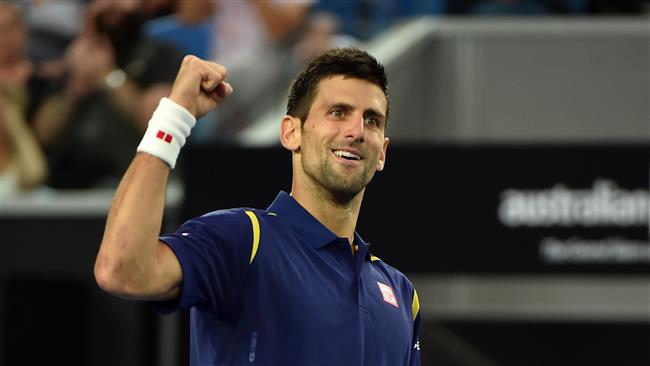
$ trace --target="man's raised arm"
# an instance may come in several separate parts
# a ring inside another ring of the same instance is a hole
[[[124,298],[156,300],[171,299],[178,295],[182,279],[182,271],[176,256],[168,246],[158,240],[163,216],[166,189],[170,168],[174,167],[178,154],[197,118],[207,113],[233,92],[233,88],[226,82],[226,68],[218,64],[202,60],[194,56],[185,56],[169,97],[163,99],[153,115],[135,158],[120,182],[110,209],[104,234],[94,268],[95,277],[99,286],[106,291]]]

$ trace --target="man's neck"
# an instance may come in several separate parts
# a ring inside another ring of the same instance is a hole
[[[363,196],[363,191],[358,194],[348,202],[338,202],[331,193],[324,190],[313,187],[298,187],[294,186],[291,193],[292,197],[304,208],[322,224],[338,236],[347,238],[352,245],[354,238],[354,233],[358,217]]]

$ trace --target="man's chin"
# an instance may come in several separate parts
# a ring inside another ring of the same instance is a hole
[[[336,201],[343,204],[351,201],[364,191],[365,185],[359,182],[349,182],[347,183],[339,182],[339,184],[330,185],[329,189],[328,189]]]
[[[344,205],[348,204],[354,200],[361,192],[362,191],[352,190],[330,190],[333,200],[339,204]]]

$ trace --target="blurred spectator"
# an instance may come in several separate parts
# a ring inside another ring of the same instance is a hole
[[[23,89],[16,89],[3,84],[0,87],[0,197],[5,198],[19,192],[35,188],[44,182],[47,175],[47,166],[44,154],[30,127],[24,117],[24,103],[27,97]]]
[[[60,59],[70,42],[74,39],[81,29],[84,10],[89,0],[17,0],[13,2],[22,10],[29,33],[29,39],[27,52],[30,59],[36,62],[50,61]]]
[[[284,92],[289,71],[286,66],[293,63],[291,49],[307,18],[313,0],[284,1],[268,0],[254,0],[226,1],[222,0],[204,1],[178,0],[175,20],[182,32],[189,32],[209,41],[200,48],[208,58],[216,61],[228,67],[228,77],[236,91],[228,102],[212,114],[205,117],[193,132],[193,143],[210,141],[216,138],[228,143],[236,133],[249,123],[253,121],[276,102],[275,95]],[[206,29],[211,33],[204,38]],[[192,29],[192,25],[200,27]]]
[[[144,0],[143,9],[147,17],[151,19],[170,15],[175,13],[175,9],[177,0]]]
[[[187,24],[196,23],[210,18],[213,23],[213,33],[211,49],[211,58],[218,61],[228,67],[234,67],[241,62],[245,62],[252,57],[259,57],[269,48],[273,48],[277,43],[283,40],[302,25],[314,0],[279,1],[273,0],[248,0],[234,1],[218,0],[197,2],[189,0],[178,0],[178,14],[182,23]]]
[[[325,12],[333,14],[340,20],[340,33],[351,35],[361,40],[366,41],[384,31],[397,22],[419,15],[440,15],[446,12],[448,5],[446,0],[411,0],[389,1],[362,0],[354,1],[320,1],[315,6],[316,12]]]
[[[113,186],[129,163],[150,117],[161,97],[167,96],[182,57],[174,47],[141,36],[140,30],[146,18],[144,0],[94,0],[87,10],[83,30],[66,51],[65,64],[67,74],[65,84],[60,92],[48,99],[35,116],[34,125],[37,135],[47,150],[51,174],[48,184],[55,188],[82,188],[96,186]]]
[[[143,31],[148,36],[173,43],[184,54],[191,54],[204,59],[210,59],[210,48],[212,33],[211,17],[200,18],[194,15],[189,16],[181,12],[176,12],[181,0],[148,0],[149,13],[157,15],[161,15],[161,9],[170,10],[170,13],[162,16],[157,16],[146,22]],[[199,10],[206,5],[198,4]],[[207,2],[208,5],[212,3]]]
[[[2,56],[1,66],[3,71],[3,84],[26,89],[26,96],[22,102],[22,110],[25,118],[28,122],[32,121],[34,113],[51,90],[49,79],[42,63],[33,60],[29,52],[31,35],[29,27],[26,22],[22,8],[12,2],[0,1],[2,8],[2,28],[0,32],[0,52]]]
[[[44,155],[25,118],[28,101],[28,83],[33,74],[33,66],[26,56],[25,49],[27,34],[27,29],[19,11],[16,7],[5,3],[0,3],[0,68],[0,197],[6,197],[20,191],[35,187],[42,183],[46,177],[47,171]]]
[[[356,47],[361,48],[361,42],[353,36],[341,33],[341,21],[336,15],[328,12],[317,12],[312,15],[303,33],[300,38],[296,43],[293,49],[296,61],[300,64],[296,69],[300,69],[304,65],[308,64],[314,58],[324,52],[332,48]]]

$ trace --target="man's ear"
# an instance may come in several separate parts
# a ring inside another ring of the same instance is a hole
[[[387,149],[389,142],[390,141],[388,137],[385,137],[382,149],[377,166],[377,171],[382,171],[384,168],[386,159]]]
[[[289,115],[285,115],[281,123],[281,136],[280,134],[281,143],[284,148],[293,152],[300,150],[301,138],[301,121],[299,118]]]

